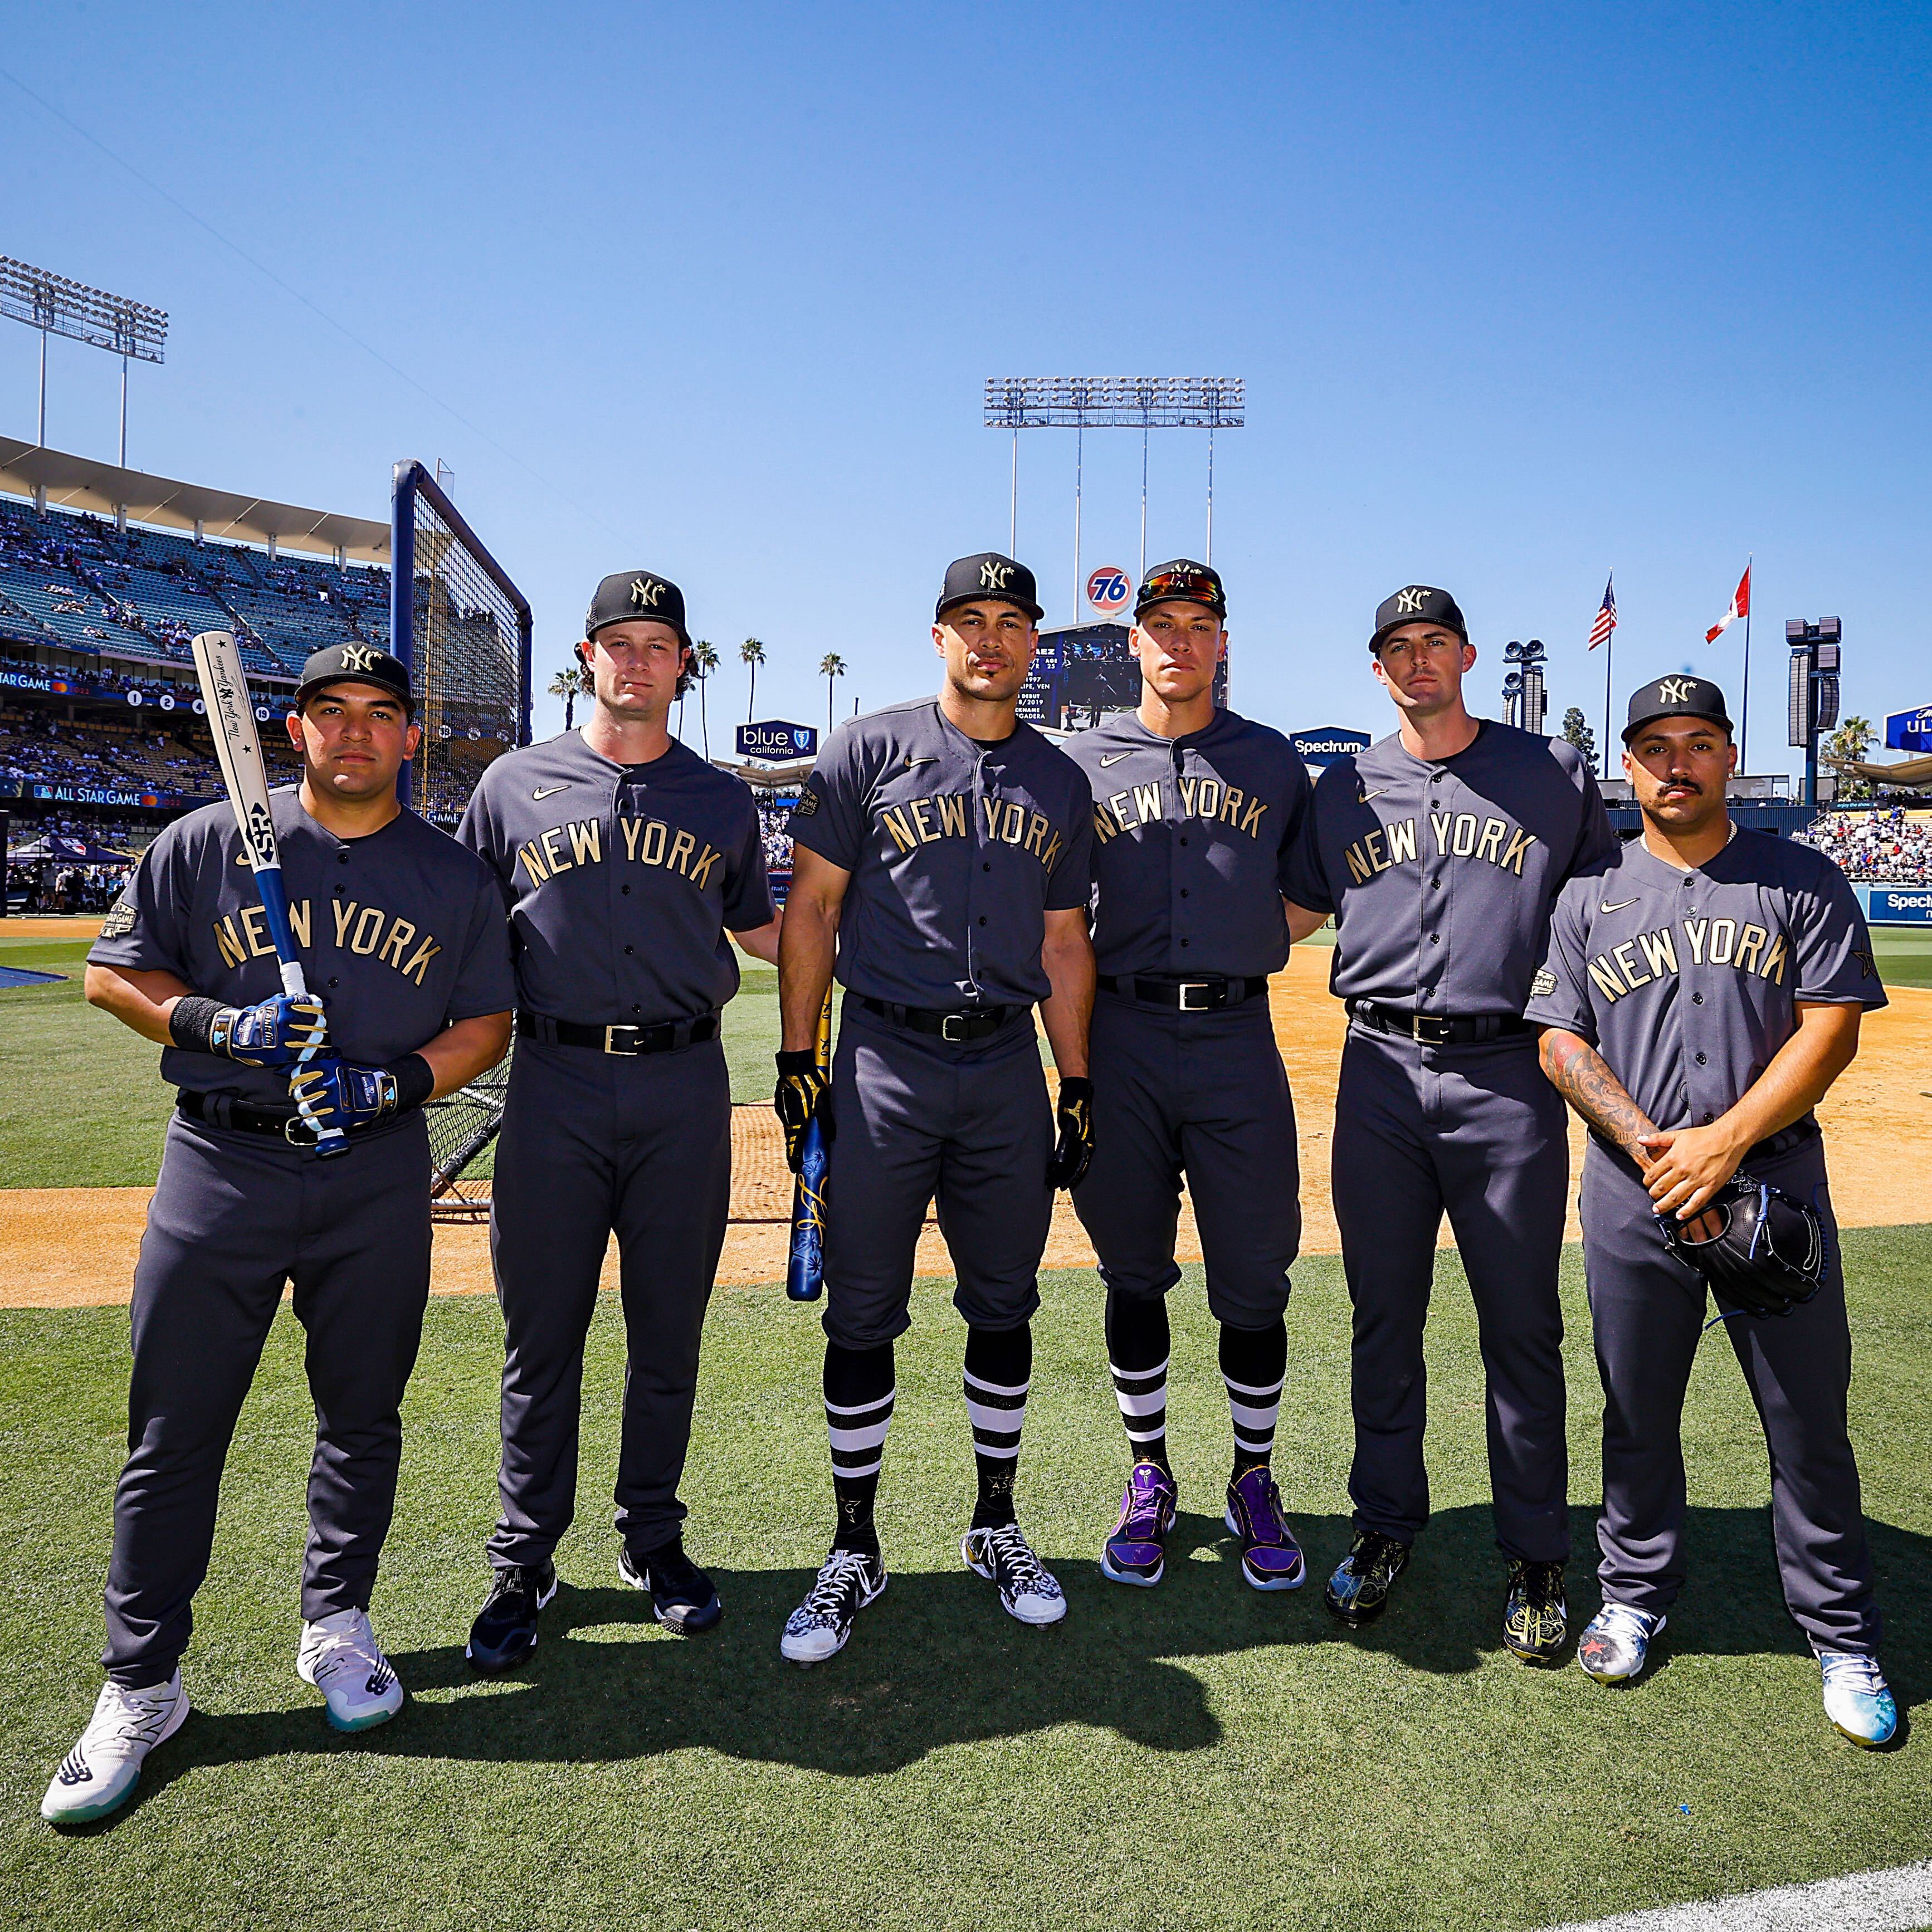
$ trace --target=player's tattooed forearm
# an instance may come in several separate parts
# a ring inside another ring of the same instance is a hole
[[[1576,1036],[1552,1030],[1543,1035],[1540,1055],[1546,1076],[1582,1118],[1604,1138],[1645,1166],[1649,1157],[1640,1144],[1639,1136],[1655,1132],[1654,1124],[1636,1103],[1595,1050]]]

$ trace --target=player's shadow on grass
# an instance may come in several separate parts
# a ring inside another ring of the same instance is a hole
[[[199,1766],[340,1749],[482,1762],[626,1762],[691,1747],[837,1774],[867,1775],[902,1768],[945,1745],[1028,1736],[1070,1722],[1110,1732],[1141,1748],[1180,1753],[1214,1746],[1222,1729],[1189,1660],[1271,1648],[1285,1678],[1304,1672],[1308,1696],[1334,1695],[1341,1648],[1353,1646],[1434,1675],[1461,1675],[1498,1660],[1502,1570],[1486,1508],[1443,1511],[1422,1540],[1388,1614],[1361,1632],[1347,1631],[1322,1608],[1321,1582],[1348,1541],[1346,1518],[1300,1518],[1312,1574],[1301,1592],[1261,1594],[1240,1582],[1232,1540],[1213,1517],[1184,1515],[1171,1544],[1168,1576],[1153,1591],[1108,1584],[1089,1561],[1058,1560],[1070,1614],[1060,1627],[1032,1632],[1003,1616],[989,1587],[962,1570],[898,1571],[838,1658],[804,1672],[778,1656],[779,1629],[811,1580],[805,1570],[715,1572],[728,1608],[724,1624],[703,1637],[680,1641],[655,1628],[647,1598],[617,1587],[564,1588],[544,1615],[537,1655],[520,1672],[487,1687],[464,1662],[460,1624],[469,1607],[452,1606],[452,1641],[394,1658],[415,1699],[394,1723],[353,1740],[328,1733],[316,1706],[196,1718],[150,1765],[144,1796]],[[1806,1646],[1783,1612],[1764,1509],[1691,1511],[1691,1581],[1658,1650],[1653,1677],[1684,1654],[1803,1656]],[[1880,1596],[1895,1634],[1885,1658],[1902,1707],[1932,1695],[1932,1660],[1921,1633],[1932,1626],[1932,1538],[1874,1523]],[[1595,1608],[1590,1510],[1578,1508],[1570,1597],[1573,1635]]]

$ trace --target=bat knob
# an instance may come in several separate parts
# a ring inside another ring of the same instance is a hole
[[[321,1139],[316,1145],[317,1158],[322,1160],[332,1160],[348,1154],[352,1150],[351,1144],[346,1136],[338,1133]]]

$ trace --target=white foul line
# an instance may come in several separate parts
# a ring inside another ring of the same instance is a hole
[[[1585,1924],[1567,1924],[1552,1932],[1814,1932],[1828,1927],[1832,1932],[1917,1932],[1932,1923],[1932,1861],[1696,1903],[1627,1913]]]

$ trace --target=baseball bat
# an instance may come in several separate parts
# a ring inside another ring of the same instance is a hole
[[[788,1297],[796,1301],[813,1301],[822,1294],[828,1158],[825,1136],[817,1115],[806,1125],[801,1146],[800,1166],[795,1180],[786,1288]],[[829,983],[819,1018],[814,1046],[815,1060],[820,1072],[829,1072],[832,991]]]
[[[222,776],[262,905],[264,917],[278,964],[283,992],[292,996],[305,996],[308,990],[294,940],[269,802],[267,777],[256,726],[254,711],[234,635],[228,632],[203,632],[193,638],[191,649]],[[349,1151],[350,1143],[340,1126],[318,1130],[317,1155],[329,1158]],[[316,1055],[316,1047],[304,1048],[298,1064],[305,1065]]]

